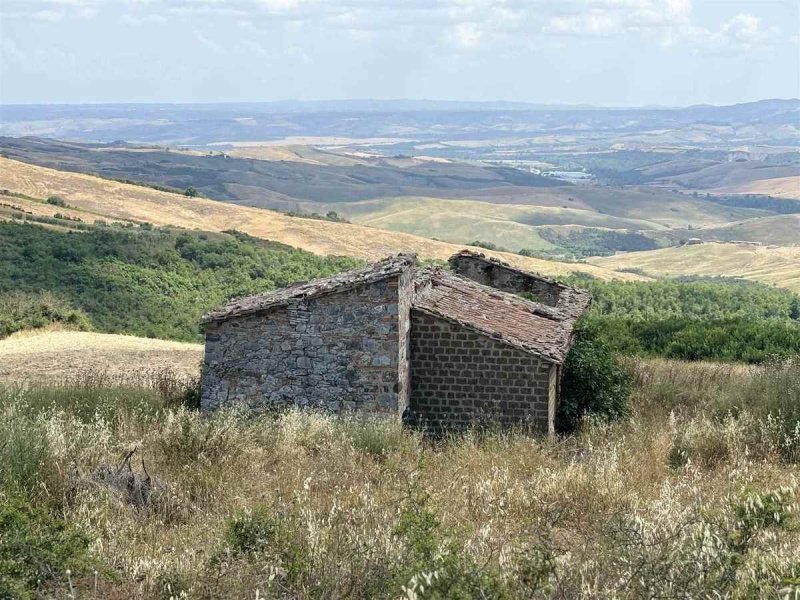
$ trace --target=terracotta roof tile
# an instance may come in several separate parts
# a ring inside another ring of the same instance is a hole
[[[430,268],[418,272],[415,282],[416,292],[413,304],[414,308],[435,316],[454,322],[479,333],[502,341],[521,350],[535,354],[557,364],[563,363],[572,341],[572,333],[575,322],[584,312],[590,301],[589,292],[565,286],[559,298],[559,306],[555,307],[527,300],[516,295],[496,290],[451,274],[440,268]]]

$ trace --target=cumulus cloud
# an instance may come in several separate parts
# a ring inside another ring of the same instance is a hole
[[[769,44],[774,37],[780,34],[779,28],[772,26],[765,26],[762,19],[750,14],[738,14],[723,25],[715,37],[720,40],[739,46],[746,50],[760,49]]]
[[[542,33],[552,35],[593,36],[605,36],[637,34],[656,41],[664,46],[688,45],[699,50],[718,51],[756,51],[768,48],[781,32],[777,27],[766,25],[761,18],[748,14],[739,14],[722,23],[715,29],[696,25],[692,20],[692,0],[585,0],[582,4],[572,4],[570,10],[564,14],[551,16],[542,27]]]
[[[305,35],[312,30],[338,31],[352,39],[365,42],[384,37],[448,46],[455,51],[471,51],[493,44],[505,44],[509,51],[538,42],[556,44],[559,38],[571,36],[586,37],[638,36],[642,40],[667,47],[683,44],[722,51],[733,50],[755,51],[770,45],[779,31],[752,14],[727,15],[714,26],[700,26],[694,21],[692,0],[341,0],[326,0],[1,0],[0,9],[5,15],[53,21],[71,18],[91,18],[100,12],[115,9],[122,12],[121,19],[130,24],[156,23],[165,20],[210,17],[230,20],[255,32],[281,25],[287,33]]]

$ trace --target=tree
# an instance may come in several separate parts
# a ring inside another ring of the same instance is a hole
[[[792,301],[790,307],[790,311],[789,315],[791,319],[796,320],[800,320],[800,297],[795,297]]]
[[[189,186],[184,192],[184,195],[188,197],[197,197],[199,194],[197,190],[193,187]]]
[[[592,329],[580,323],[575,332],[575,342],[565,361],[561,385],[561,396],[556,417],[556,426],[559,432],[566,433],[576,430],[584,416],[590,416],[610,421],[626,418],[631,414],[630,397],[633,387],[633,377],[629,370],[621,364],[610,349],[599,338]]]

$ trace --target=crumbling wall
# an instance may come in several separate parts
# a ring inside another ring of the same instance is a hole
[[[496,423],[501,425],[526,424],[541,432],[552,431],[552,410],[550,404],[555,401],[552,375],[555,371],[552,364],[497,340],[471,331],[461,326],[417,310],[411,310],[411,341],[411,421],[434,431],[461,430],[480,423]]]
[[[482,255],[468,252],[463,252],[450,257],[449,262],[454,272],[459,276],[470,279],[480,284],[494,288],[508,293],[523,294],[529,299],[551,306],[557,306],[562,286],[544,279],[530,275],[487,258]]]
[[[405,401],[401,375],[408,372],[406,343],[409,299],[405,297],[409,287],[408,274],[399,276],[311,299],[294,299],[286,306],[275,307],[268,311],[206,324],[206,349],[203,374],[201,405],[204,411],[231,405],[242,405],[254,410],[277,409],[289,407],[317,407],[337,411],[355,410],[372,413],[397,414]]]
[[[398,298],[399,324],[398,347],[399,351],[398,364],[398,414],[402,416],[408,408],[410,397],[410,385],[411,369],[410,365],[411,355],[411,311],[414,294],[414,273],[413,269],[408,269],[400,277],[398,283]]]

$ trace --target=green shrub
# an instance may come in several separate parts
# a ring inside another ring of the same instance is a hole
[[[499,600],[512,598],[511,591],[497,569],[493,566],[476,564],[455,541],[453,533],[445,530],[437,518],[422,503],[408,508],[401,514],[394,532],[395,536],[404,549],[404,560],[392,574],[392,581],[386,597],[395,598],[407,589],[407,596],[428,600],[444,600],[448,599],[463,600],[490,598]]]
[[[579,427],[582,417],[587,416],[610,421],[629,417],[630,411],[630,396],[633,389],[633,375],[615,356],[608,347],[591,328],[579,324],[575,332],[575,341],[565,361],[561,384],[561,395],[556,417],[556,428],[561,432],[570,432]]]
[[[52,195],[47,198],[48,204],[64,208],[68,206],[66,202],[59,196]]]
[[[12,291],[4,294],[0,292],[0,339],[18,331],[40,328],[56,323],[60,324],[70,329],[85,330],[91,329],[89,318],[81,311],[75,309],[67,302],[61,298],[49,292],[26,292]]]
[[[39,597],[37,591],[43,584],[66,579],[68,570],[75,574],[87,571],[93,565],[88,552],[89,538],[67,526],[62,520],[51,515],[44,509],[31,505],[27,500],[12,496],[0,500],[0,598],[28,598]]]
[[[227,551],[234,556],[262,552],[275,545],[278,537],[279,523],[264,507],[257,507],[256,509],[238,514],[228,522],[224,538]]]
[[[651,282],[604,282],[572,276],[571,282],[589,289],[593,297],[592,305],[585,319],[615,352],[629,355],[658,356],[688,360],[717,360],[762,363],[776,356],[786,357],[800,354],[800,323],[794,318],[799,298],[789,290],[728,278],[662,280]]]

